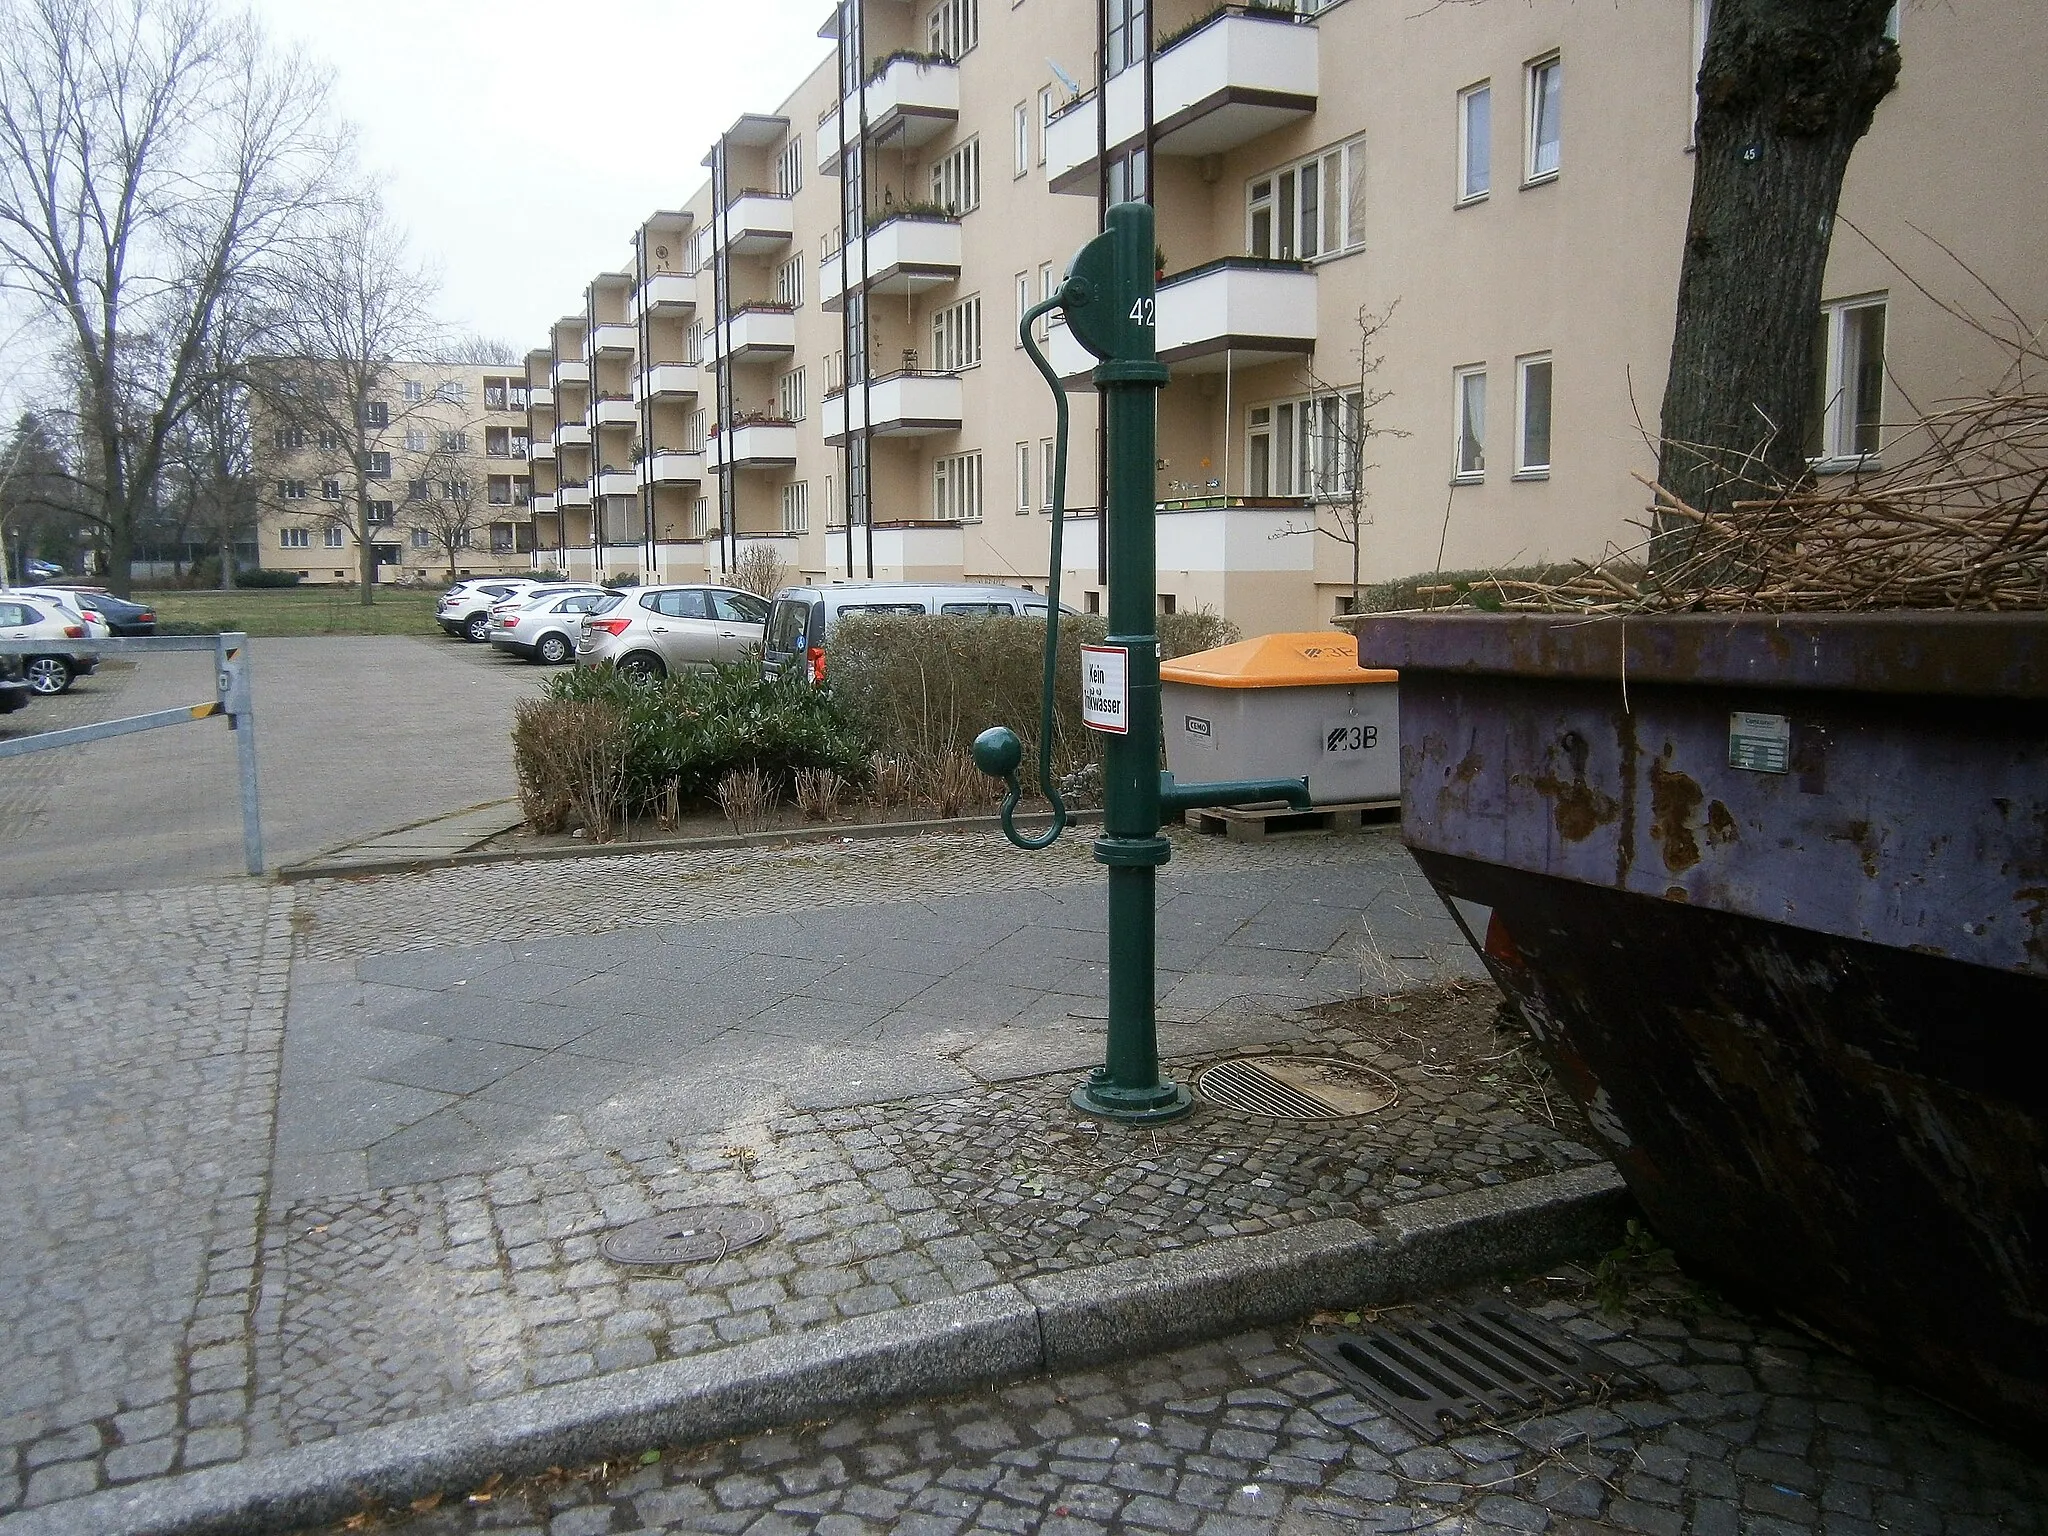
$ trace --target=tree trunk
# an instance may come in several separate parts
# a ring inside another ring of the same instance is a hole
[[[1883,33],[1890,0],[1714,0],[1699,85],[1695,170],[1662,421],[1658,482],[1696,510],[1712,511],[1798,483],[1806,473],[1805,447],[1816,382],[1813,342],[1833,222],[1850,154],[1899,76],[1898,48]],[[1664,566],[1683,554],[1692,524],[1659,516],[1652,562]]]
[[[219,555],[220,565],[218,581],[218,589],[224,591],[232,589],[234,585],[234,569],[232,535],[223,537],[220,547]]]

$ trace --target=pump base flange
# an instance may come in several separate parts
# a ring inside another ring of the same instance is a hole
[[[1124,1124],[1156,1124],[1180,1118],[1192,1110],[1195,1102],[1185,1087],[1164,1078],[1150,1088],[1136,1090],[1121,1088],[1098,1077],[1093,1076],[1070,1091],[1069,1102],[1077,1111]]]

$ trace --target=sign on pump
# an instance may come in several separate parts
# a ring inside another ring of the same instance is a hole
[[[1128,650],[1122,647],[1082,646],[1081,650],[1083,723],[1089,728],[1112,734],[1125,735],[1129,729]]]

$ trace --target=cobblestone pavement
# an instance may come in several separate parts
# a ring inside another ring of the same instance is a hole
[[[2048,1466],[1808,1337],[1742,1311],[1672,1272],[1638,1277],[1620,1311],[1601,1310],[1586,1271],[1570,1268],[1507,1286],[1510,1296],[1641,1374],[1610,1399],[1422,1438],[1351,1385],[1331,1378],[1300,1345],[1302,1331],[1258,1332],[1106,1369],[1043,1377],[987,1391],[693,1448],[655,1449],[609,1466],[571,1471],[350,1525],[425,1535],[580,1536],[634,1532],[948,1536],[1000,1532],[1335,1536],[1339,1533],[1708,1536],[1981,1536],[2048,1531]]]
[[[221,885],[161,893],[0,904],[0,1173],[0,1508],[67,1497],[98,1486],[242,1455],[253,1365],[248,1346],[260,1211],[265,1200],[289,947],[288,894],[252,885]]]

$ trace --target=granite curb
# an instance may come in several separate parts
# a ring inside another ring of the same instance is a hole
[[[1602,1164],[1410,1204],[1371,1229],[1350,1219],[1323,1220],[1268,1236],[1227,1238],[1168,1253],[1041,1276],[879,1314],[333,1438],[272,1455],[48,1505],[0,1519],[0,1536],[209,1536],[276,1531],[347,1515],[367,1500],[397,1501],[519,1473],[667,1445],[696,1443],[893,1401],[954,1393],[1033,1373],[1124,1357],[1303,1316],[1319,1308],[1390,1303],[1513,1269],[1584,1256],[1614,1239],[1628,1204],[1619,1175]]]

